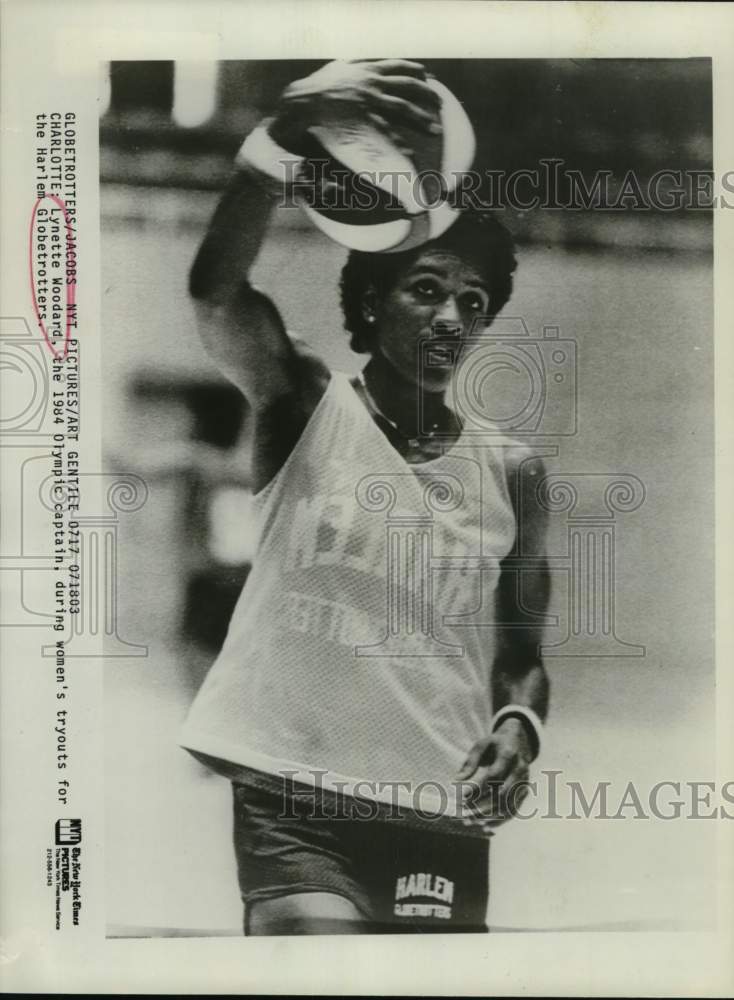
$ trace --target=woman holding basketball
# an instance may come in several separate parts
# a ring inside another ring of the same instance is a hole
[[[540,621],[548,599],[544,517],[535,497],[543,468],[522,446],[500,437],[476,439],[449,403],[450,388],[470,337],[482,332],[510,297],[515,263],[511,241],[498,222],[474,212],[462,212],[436,236],[386,252],[351,251],[341,277],[343,322],[367,363],[356,380],[334,371],[288,334],[276,306],[247,280],[279,192],[245,144],[234,180],[218,207],[195,262],[190,283],[204,345],[250,404],[254,432],[252,480],[261,532],[257,556],[231,621],[228,637],[189,714],[181,743],[233,783],[237,859],[247,934],[486,930],[489,836],[493,827],[518,812],[547,708],[548,688],[537,627],[520,619],[520,602]],[[362,116],[410,156],[410,133],[440,138],[446,109],[420,64],[401,59],[331,64],[287,89],[266,138],[299,155],[320,123],[345,112]]]

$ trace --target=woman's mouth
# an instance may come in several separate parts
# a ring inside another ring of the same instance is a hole
[[[433,330],[430,337],[424,344],[424,364],[426,368],[442,369],[451,368],[455,366],[463,346],[462,333],[462,328],[450,329],[444,328],[439,331]]]
[[[429,344],[426,349],[425,358],[427,367],[434,368],[453,368],[458,354],[460,346],[458,342],[454,344],[442,343]]]

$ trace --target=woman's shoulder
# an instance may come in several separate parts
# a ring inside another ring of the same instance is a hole
[[[307,400],[312,406],[316,405],[325,391],[331,380],[332,373],[329,367],[321,357],[311,347],[303,338],[288,331],[288,336],[294,352],[294,363],[298,373],[297,383]]]
[[[540,485],[546,477],[547,469],[543,458],[533,444],[513,437],[505,433],[498,427],[491,430],[485,425],[484,432],[474,435],[463,421],[461,441],[476,448],[481,460],[488,463],[503,482],[506,493],[516,513],[521,505],[526,510],[537,506],[540,499]]]
[[[548,512],[543,500],[542,485],[546,475],[546,467],[542,456],[538,455],[537,450],[532,444],[508,437],[503,450],[506,480],[510,498],[517,518],[525,525],[526,529],[543,532]]]
[[[505,465],[508,475],[516,478],[521,475],[540,479],[545,473],[546,469],[544,461],[532,444],[507,436],[503,441],[503,450]]]
[[[526,441],[513,437],[505,432],[499,426],[485,421],[479,426],[474,426],[461,414],[462,407],[450,406],[452,428],[465,444],[475,443],[480,449],[489,450],[504,466],[508,477],[517,477],[520,472],[533,476],[545,475],[545,466],[542,457],[538,455],[534,445]]]

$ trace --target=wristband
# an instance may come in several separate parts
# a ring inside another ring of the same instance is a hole
[[[249,134],[240,148],[235,158],[235,165],[240,168],[251,168],[272,180],[277,181],[282,188],[286,182],[293,182],[297,170],[305,158],[286,150],[274,142],[267,129],[273,118],[264,121]]]
[[[499,709],[493,717],[491,725],[491,732],[495,731],[507,718],[517,718],[522,721],[531,743],[532,760],[536,759],[540,751],[543,723],[537,713],[527,706],[515,704],[509,704]]]

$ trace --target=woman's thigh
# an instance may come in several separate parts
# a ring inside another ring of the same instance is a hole
[[[369,925],[364,916],[349,899],[334,892],[295,892],[270,899],[255,900],[245,906],[245,934],[249,936],[267,935],[349,934],[369,932]]]
[[[356,881],[350,839],[347,835],[347,823],[284,817],[281,802],[275,797],[247,786],[234,784],[235,819],[234,840],[240,890],[245,909],[245,933],[251,934],[328,933],[333,925],[334,932],[359,933],[370,914],[370,902],[365,887]]]
[[[277,797],[235,784],[235,822],[234,837],[241,894],[245,909],[245,933],[249,935],[359,933],[485,932],[489,882],[489,846],[487,841],[411,828],[402,821],[325,821],[285,816]]]

